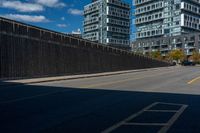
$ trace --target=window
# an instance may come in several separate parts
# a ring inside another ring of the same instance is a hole
[[[177,9],[180,9],[180,5],[178,4],[177,3],[175,7],[177,11]]]

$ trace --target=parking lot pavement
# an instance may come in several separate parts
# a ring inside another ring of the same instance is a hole
[[[0,88],[0,132],[3,133],[102,133],[106,133],[110,132],[115,133],[127,133],[131,132],[142,133],[200,133],[200,105],[200,92],[198,81],[191,84],[187,83],[199,76],[199,68],[195,67],[182,67],[175,69],[166,69],[134,73],[91,78],[61,81],[33,84],[27,84]]]
[[[29,93],[29,97],[22,99],[4,101],[9,98],[1,99],[0,106],[0,125],[1,123],[0,131],[4,133],[13,133],[18,132],[22,133],[33,132],[63,133],[70,132],[68,133],[78,132],[83,133],[87,132],[91,133],[98,132],[108,132],[125,133],[131,132],[144,133],[146,132],[151,133],[155,133],[159,131],[167,131],[171,133],[198,133],[200,130],[200,118],[198,117],[200,110],[199,104],[200,100],[200,97],[196,95],[174,94],[142,92],[124,91],[105,90],[65,88],[34,86],[23,86],[27,94]],[[55,93],[55,89],[60,91],[56,92]],[[113,130],[107,130],[111,128]],[[37,95],[37,93],[41,94]]]
[[[134,129],[134,127],[140,128],[140,130],[145,129],[146,131],[146,127],[152,127],[150,128],[156,130],[154,131],[160,133],[167,132],[174,123],[178,118],[184,111],[188,106],[189,105],[179,104],[169,103],[155,102],[144,108],[138,112],[134,114],[108,128],[103,131],[102,133],[108,133],[118,130],[125,128],[125,129],[128,127],[133,127],[132,131],[130,132],[135,132]],[[138,130],[137,128],[136,131]],[[163,108],[164,106],[164,110]]]

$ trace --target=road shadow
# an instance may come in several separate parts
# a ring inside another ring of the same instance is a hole
[[[200,131],[200,96],[196,95],[175,94],[165,93],[152,93],[144,92],[122,91],[109,90],[73,88],[63,87],[42,86],[19,84],[15,86],[7,86],[1,87],[0,92],[0,132],[5,133],[35,133],[39,132],[43,133],[98,133],[112,126],[130,116],[136,113],[142,109],[156,102],[172,103],[177,104],[183,104],[188,106],[168,131],[171,133],[195,133]],[[150,133],[157,132],[162,126],[121,126],[112,132],[128,133],[130,132],[143,133]],[[149,118],[153,115],[150,115],[140,119],[143,123],[148,119],[152,119],[156,118],[156,120],[160,121],[168,119],[169,114],[161,115],[156,114],[154,118]],[[170,110],[173,108],[167,108]]]

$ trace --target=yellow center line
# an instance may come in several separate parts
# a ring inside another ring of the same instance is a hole
[[[200,75],[199,77],[197,77],[188,82],[187,84],[191,84],[195,82],[200,79]]]
[[[135,78],[121,80],[109,82],[100,83],[98,84],[94,84],[83,86],[80,87],[83,88],[89,88],[102,86],[115,84],[129,81],[135,80],[142,79],[150,77],[153,77],[161,75],[168,73],[173,73],[171,72],[163,72],[165,73],[160,73],[156,75],[157,74],[155,74],[151,76],[147,76]]]

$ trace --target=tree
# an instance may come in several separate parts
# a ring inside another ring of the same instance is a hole
[[[176,50],[172,50],[171,53],[170,51],[167,57],[170,59],[168,60],[174,61],[172,60],[178,61],[176,62],[183,61],[186,57],[184,51],[180,49]]]
[[[135,51],[137,52],[133,52],[138,55],[142,55],[144,54],[140,51]]]
[[[191,58],[194,62],[199,63],[200,63],[200,55],[198,51],[193,51]]]
[[[153,51],[155,52],[151,52],[150,55],[152,58],[159,59],[159,60],[163,59],[160,51]]]

